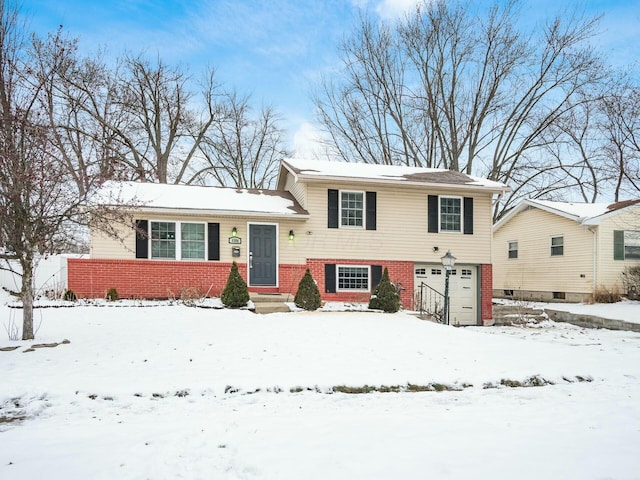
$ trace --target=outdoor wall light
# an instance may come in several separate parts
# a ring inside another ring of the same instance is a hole
[[[289,240],[293,240],[295,236],[293,230],[290,230],[289,233]]]
[[[232,229],[232,233],[231,231],[232,237],[237,237],[237,228],[234,226]]]

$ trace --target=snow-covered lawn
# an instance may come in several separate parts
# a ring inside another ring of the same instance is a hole
[[[520,305],[532,308],[557,310],[600,317],[615,320],[621,320],[632,323],[640,323],[640,301],[623,300],[614,304],[600,303],[588,304],[590,303],[549,303],[539,302],[517,301],[505,299],[494,299],[495,302],[505,305]]]
[[[37,309],[36,323],[42,322],[35,342],[12,342],[0,337],[0,347],[21,346],[13,351],[0,351],[0,417],[25,416],[24,420],[0,424],[0,478],[15,479],[175,479],[483,479],[639,479],[640,467],[640,333],[593,330],[548,321],[536,327],[455,328],[422,321],[409,315],[360,312],[321,312],[256,315],[246,311],[192,308],[176,304],[147,307],[91,306]],[[409,385],[450,390],[440,391],[354,394],[334,393],[333,387],[364,387],[410,389]],[[500,385],[504,380],[525,383],[532,379],[546,386],[513,388]],[[0,324],[22,312],[1,305]],[[71,342],[24,352],[32,344],[59,343],[66,338]]]

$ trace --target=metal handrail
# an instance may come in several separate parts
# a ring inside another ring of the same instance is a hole
[[[421,316],[425,314],[432,316],[440,323],[445,323],[444,312],[445,295],[435,289],[429,285],[423,282],[420,283],[419,308],[420,314]]]

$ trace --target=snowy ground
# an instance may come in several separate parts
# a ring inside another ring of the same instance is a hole
[[[95,479],[278,479],[539,479],[640,479],[640,333],[585,329],[547,321],[535,327],[455,328],[422,321],[409,315],[360,312],[323,312],[258,315],[247,312],[163,304],[158,306],[89,306],[37,309],[36,323],[42,320],[35,342],[13,342],[0,337],[0,347],[20,346],[12,351],[0,351],[0,418],[22,416],[26,419],[0,424],[0,478]],[[410,384],[449,391],[350,394],[333,392],[333,387],[404,387]],[[546,386],[512,388],[500,384],[510,380],[525,383],[531,379]],[[20,315],[22,311],[1,306],[0,324]],[[59,343],[66,338],[71,342],[27,351],[34,343]]]
[[[623,300],[614,304],[606,304],[598,303],[594,304],[584,303],[549,303],[539,302],[517,301],[506,299],[496,299],[495,302],[506,305],[520,305],[533,308],[557,310],[570,312],[578,314],[590,315],[615,320],[621,320],[632,323],[640,323],[640,301]]]

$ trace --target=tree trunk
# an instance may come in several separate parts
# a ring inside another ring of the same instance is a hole
[[[23,327],[22,340],[29,340],[34,339],[33,314],[34,289],[33,286],[33,258],[27,258],[21,262],[23,271],[21,297],[23,305]]]

